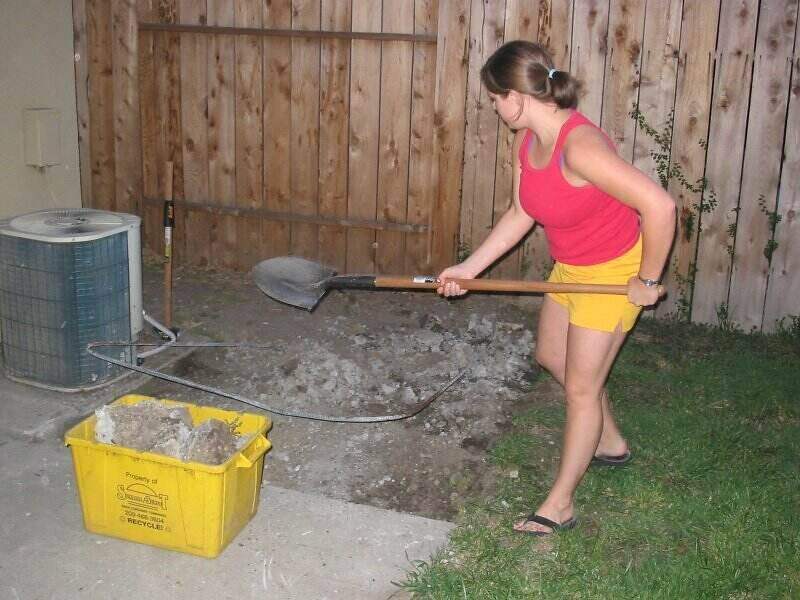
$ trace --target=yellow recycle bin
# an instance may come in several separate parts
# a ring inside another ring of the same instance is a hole
[[[96,442],[94,429],[96,418],[93,414],[65,434],[65,444],[71,448],[78,490],[86,529],[92,532],[159,547],[207,557],[217,557],[253,516],[258,508],[265,453],[272,447],[266,435],[272,424],[266,416],[223,410],[167,400],[158,400],[167,405],[186,406],[195,425],[211,418],[238,423],[237,433],[251,437],[246,445],[222,465],[208,465]],[[138,395],[126,395],[112,403],[130,405],[154,398]]]

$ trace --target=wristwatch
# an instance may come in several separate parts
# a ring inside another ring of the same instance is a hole
[[[659,285],[661,283],[657,280],[644,278],[640,276],[637,276],[638,278],[645,286],[650,287],[655,287]]]

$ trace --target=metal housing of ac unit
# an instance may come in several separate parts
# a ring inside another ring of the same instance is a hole
[[[122,369],[92,356],[86,352],[87,343],[94,341],[134,341],[143,327],[142,304],[140,218],[134,215],[89,209],[55,209],[35,212],[0,222],[0,329],[6,374],[11,378],[48,388],[73,391],[102,385],[117,377]],[[115,357],[127,362],[135,361],[134,351],[124,346]]]

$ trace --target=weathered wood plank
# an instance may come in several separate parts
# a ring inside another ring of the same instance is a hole
[[[235,41],[235,93],[236,113],[235,130],[236,200],[238,206],[257,208],[262,207],[263,185],[263,137],[262,92],[263,84],[261,39],[256,36],[236,36]],[[237,267],[242,270],[249,270],[261,259],[260,244],[262,221],[254,217],[240,217],[237,221],[237,232],[238,254]],[[262,25],[262,8],[260,0],[240,0],[235,3],[234,20],[237,27],[257,28]]]
[[[321,41],[320,83],[319,200],[319,215],[344,218],[347,213],[349,96],[350,56],[350,44],[347,39],[326,38]],[[342,272],[346,269],[346,253],[347,241],[346,228],[326,225],[319,227],[320,260]],[[321,26],[323,30],[346,31],[351,27],[351,0],[322,0]]]
[[[380,42],[364,40],[353,40],[351,47],[350,107],[350,115],[358,115],[358,119],[351,119],[349,135],[349,169],[348,216],[356,218],[376,219],[378,155],[379,151],[380,53]],[[347,237],[347,270],[351,272],[374,272],[376,268],[375,261],[375,236],[373,232],[349,231]],[[382,10],[381,3],[373,0],[352,0],[352,29],[363,31],[381,31]]]
[[[603,97],[601,126],[614,142],[620,156],[631,162],[633,157],[636,124],[628,115],[637,101],[641,76],[642,46],[646,0],[613,0],[609,21],[608,40],[610,51],[607,56],[606,81]]]
[[[198,33],[228,35],[256,35],[260,37],[302,38],[309,39],[336,39],[349,41],[356,39],[363,39],[379,41],[401,41],[413,43],[436,43],[436,36],[430,35],[421,35],[386,32],[332,31],[324,30],[309,30],[262,28],[205,26],[173,25],[154,23],[141,23],[140,28],[145,31],[171,31],[185,33]],[[267,0],[267,4],[271,4],[272,0]]]
[[[671,136],[671,118],[674,108],[680,39],[682,8],[683,0],[650,0],[646,6],[642,54],[642,66],[637,106],[648,122],[656,130],[661,132],[667,129],[667,137]],[[652,157],[652,153],[661,151],[656,140],[637,129],[634,136],[633,164],[648,174],[655,180],[659,180],[657,166]],[[666,154],[670,153],[667,145]]]
[[[685,0],[683,9],[679,64],[672,145],[672,162],[677,165],[686,181],[693,185],[704,176],[705,152],[703,142],[707,140],[713,78],[714,56],[719,8],[719,0]],[[656,310],[657,315],[675,314],[686,319],[690,312],[694,263],[697,244],[697,207],[700,203],[701,195],[682,184],[680,177],[673,177],[669,183],[669,192],[676,201],[678,213],[678,230],[664,284],[668,294]]]
[[[791,60],[797,16],[798,0],[763,0],[760,7],[750,111],[744,161],[738,226],[736,237],[729,303],[729,313],[733,321],[747,331],[762,328],[769,263],[768,259],[772,230],[769,214],[776,210],[783,145],[776,140],[783,140],[792,65]]]
[[[409,165],[408,213],[407,218],[409,223],[430,225],[434,186],[432,179],[432,166],[434,155],[433,141],[436,47],[429,44],[415,44],[413,61],[411,111],[411,131]],[[426,273],[429,269],[430,261],[428,244],[429,235],[408,235],[406,239],[405,266],[404,273]],[[435,34],[437,29],[438,0],[415,0],[415,34]]]
[[[290,169],[286,167],[291,163],[291,53],[291,40],[287,38],[263,38],[264,66],[263,96],[264,168],[264,192],[265,208],[278,212],[288,213],[291,208],[290,198],[291,194]],[[289,255],[290,247],[291,227],[288,222],[273,222],[265,221],[262,227],[261,253],[263,257]],[[263,23],[265,27],[291,27],[291,0],[274,0],[264,3]]]
[[[92,197],[91,176],[90,138],[89,81],[89,65],[90,49],[87,37],[87,22],[86,5],[89,0],[73,0],[73,44],[75,56],[76,104],[79,162],[82,206],[90,206]]]
[[[208,144],[208,39],[200,35],[193,34],[181,36],[181,58],[180,62],[181,84],[182,153],[184,196],[187,201],[195,202],[209,198]],[[200,211],[189,210],[185,212],[184,231],[177,232],[177,237],[184,239],[185,252],[184,263],[206,268],[210,262],[210,241],[211,219],[209,215]],[[180,20],[184,23],[205,23],[207,18],[206,0],[179,0]],[[176,206],[176,214],[181,211]]]
[[[607,52],[609,39],[613,34],[609,32],[609,0],[585,0],[574,5],[574,17],[571,60],[569,67],[569,72],[583,83],[583,93],[579,103],[579,110],[596,124],[600,125],[603,110],[604,86],[606,79]],[[624,22],[621,31],[626,34]],[[613,46],[612,52],[620,50]],[[613,59],[611,65],[612,69],[614,65]]]
[[[157,147],[160,131],[156,106],[155,34],[141,31],[137,44],[140,129],[140,142],[142,157],[142,193],[144,197],[156,197],[162,193],[158,186]],[[142,248],[154,253],[159,253],[158,240],[162,221],[155,207],[143,204],[139,213],[142,219],[141,236]],[[157,19],[154,0],[138,0],[138,19]]]
[[[138,202],[141,197],[141,152],[139,124],[137,25],[138,18],[135,0],[113,0],[112,5],[112,75],[114,83],[114,127],[115,189],[116,207],[118,211],[137,214],[139,210]]]
[[[555,67],[561,69],[566,69],[571,62],[572,46],[572,41],[573,4],[567,0],[540,0],[538,4],[537,27],[539,43],[548,48],[553,58]],[[547,241],[541,226],[536,226],[522,242],[520,260],[521,265],[520,269],[528,278],[541,279],[548,276],[552,266],[552,262]]]
[[[779,320],[791,316],[797,318],[800,314],[800,240],[800,54],[800,26],[796,25],[792,81],[784,146],[784,159],[781,174],[778,211],[781,219],[777,226],[775,238],[777,243],[772,260],[766,301],[763,327],[765,331],[774,331]],[[787,327],[791,326],[791,322],[783,324]]]
[[[494,200],[496,211],[507,209],[513,200],[513,143],[515,132],[501,124],[497,146],[497,158],[495,170],[495,179]],[[508,0],[506,4],[504,42],[520,39],[536,42],[538,34],[540,0]],[[534,249],[527,238],[505,257],[493,271],[498,278],[513,279],[528,277],[534,265],[534,256],[524,254]],[[546,247],[543,254],[547,254]]]
[[[183,175],[180,86],[180,39],[177,33],[155,34],[154,47],[155,96],[154,100],[156,117],[155,171],[157,175],[157,186],[159,197],[164,197],[167,189],[167,163],[172,162],[172,188],[174,198],[183,199]],[[162,255],[164,247],[163,230],[163,208],[153,207],[153,215],[148,210],[148,223],[152,224],[149,229],[154,238],[150,244]],[[182,262],[185,252],[185,215],[176,212],[176,223],[173,240],[174,262]],[[179,21],[177,0],[159,0],[156,8],[158,21],[174,24]]]
[[[678,63],[682,10],[683,0],[649,0],[646,7],[642,54],[642,65],[637,106],[648,122],[655,130],[664,134],[667,140],[671,139],[672,131],[672,117],[674,108]],[[670,158],[670,142],[666,141],[666,151],[662,150],[657,141],[637,128],[634,132],[633,164],[656,181],[660,181],[658,166],[652,155],[664,153],[666,163]],[[655,317],[655,309],[649,308],[642,313],[644,317]]]
[[[292,118],[292,158],[290,167],[291,175],[292,211],[306,215],[318,214],[319,179],[319,88],[320,66],[320,39],[292,38]],[[292,254],[314,259],[318,256],[319,240],[318,226],[298,223],[292,225],[291,242]],[[318,30],[320,26],[320,0],[292,0],[292,29]]]
[[[406,220],[407,209],[411,96],[413,45],[400,41],[384,41],[382,45],[381,90],[381,105],[380,112],[377,214],[379,219],[391,222],[402,222]],[[379,273],[401,273],[404,265],[405,236],[398,232],[378,232],[376,236],[376,268]],[[414,33],[414,0],[392,0],[383,4],[382,29],[389,32]]]
[[[721,4],[720,24],[716,52],[717,61],[706,164],[706,175],[710,186],[705,196],[706,202],[716,199],[717,205],[710,213],[702,215],[697,260],[697,283],[692,305],[692,320],[699,322],[717,324],[720,314],[724,317],[730,283],[731,255],[734,241],[730,231],[735,232],[750,93],[758,4],[758,0],[738,0]]]
[[[443,267],[453,262],[456,256],[461,179],[463,172],[464,122],[464,96],[466,92],[468,47],[468,33],[470,4],[467,0],[452,0],[439,5],[437,53],[437,76],[435,102],[435,146],[436,152],[434,179],[438,182],[432,222],[436,229],[432,238],[432,265],[434,269]]]
[[[89,113],[91,181],[92,196],[89,200],[92,208],[111,210],[116,210],[115,159],[113,97],[114,89],[112,56],[110,50],[112,42],[111,5],[108,1],[90,0],[86,3],[87,25],[87,43],[90,49],[89,62]]]
[[[554,61],[556,68],[566,68],[571,63],[573,23],[573,2],[569,0],[540,0],[539,4],[538,25],[538,42],[548,49]]]
[[[209,129],[208,133],[209,189],[212,200],[223,205],[236,205],[235,150],[235,94],[234,41],[231,36],[214,35],[209,39],[208,74],[208,89]],[[235,217],[214,217],[211,222],[211,265],[234,269],[237,263],[237,227]],[[207,20],[211,24],[230,26],[234,23],[234,4],[225,0],[208,0]]]
[[[503,44],[506,4],[503,0],[472,0],[469,27],[469,68],[467,76],[466,117],[464,147],[464,172],[462,182],[460,253],[468,253],[475,250],[486,239],[494,224],[495,200],[495,167],[499,129],[501,124],[486,90],[481,81],[480,71],[487,59]],[[504,199],[500,199],[499,210],[508,205]]]

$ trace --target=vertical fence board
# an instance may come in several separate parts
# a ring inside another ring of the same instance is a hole
[[[75,58],[76,104],[79,159],[81,197],[83,206],[90,206],[92,197],[91,178],[90,135],[89,90],[89,69],[90,47],[88,40],[86,5],[90,0],[73,0],[73,42]]]
[[[777,246],[773,255],[768,287],[764,318],[764,330],[773,331],[781,319],[788,316],[800,317],[800,60],[800,56],[795,56],[793,63],[792,84],[790,95],[784,147],[784,160],[781,175],[778,210],[781,219],[777,226],[776,236]],[[796,25],[795,40],[795,55],[800,51],[800,25]]]
[[[468,31],[470,4],[465,0],[453,0],[440,4],[437,39],[437,70],[435,101],[434,145],[436,154],[432,176],[437,185],[432,223],[436,230],[432,238],[432,261],[435,268],[446,266],[454,261],[456,254],[461,181],[463,173],[464,123],[465,97],[467,77]]]
[[[180,38],[178,33],[163,32],[155,34],[154,43],[155,103],[156,132],[155,157],[152,167],[155,171],[157,180],[155,197],[162,200],[165,196],[166,188],[166,165],[168,161],[173,163],[173,196],[179,199],[183,197],[183,185],[180,80]],[[159,254],[163,254],[164,247],[163,230],[163,204],[149,204],[145,212],[148,224],[147,236],[151,238],[149,246]],[[157,6],[157,21],[164,23],[179,23],[177,0],[159,0]],[[178,233],[174,247],[176,258],[182,260],[184,253],[180,243],[185,239],[185,235],[180,235],[185,219],[179,219],[176,212],[176,227]]]
[[[538,33],[540,0],[507,0],[506,6],[504,42],[517,39],[537,41]],[[507,207],[511,206],[513,190],[513,169],[514,165],[513,146],[515,132],[509,128],[501,125],[497,147],[497,160],[495,174],[495,202],[504,202]],[[499,278],[531,278],[535,263],[543,257],[525,253],[533,251],[533,246],[526,239],[507,257],[497,266],[496,273]]]
[[[156,62],[156,32],[140,32],[138,43],[139,82],[140,144],[142,156],[142,196],[153,198],[158,197],[160,191],[157,166],[159,137],[161,133],[157,108]],[[158,243],[161,238],[158,234],[162,220],[158,211],[153,205],[146,203],[141,206],[142,229],[141,227],[142,247],[154,253],[160,253]],[[158,20],[154,0],[138,0],[138,18],[142,21],[153,22]]]
[[[618,154],[630,163],[633,159],[636,123],[628,115],[637,101],[641,75],[642,45],[646,0],[613,0],[608,34],[610,49],[607,59],[606,76],[607,80],[602,108],[602,127],[615,143]]]
[[[540,0],[539,4],[538,27],[538,42],[548,48],[557,69],[567,68],[571,61],[573,26],[573,2],[569,0]]]
[[[261,208],[263,189],[263,145],[262,88],[263,84],[261,40],[258,36],[236,36],[235,41],[235,152],[236,196],[237,205],[246,208]],[[254,216],[240,216],[237,220],[237,240],[239,249],[237,261],[238,268],[248,270],[262,258],[260,251],[260,241],[262,225],[261,219]],[[235,23],[236,27],[260,28],[262,24],[262,13],[261,0],[238,0],[235,4]]]
[[[780,165],[783,149],[779,141],[783,139],[798,1],[763,0],[761,4],[754,69],[750,114],[745,152],[739,215],[729,301],[730,316],[746,330],[761,329],[769,264],[765,255],[768,243],[771,239],[770,220],[766,213],[774,211],[776,207]]]
[[[120,212],[138,213],[141,194],[141,156],[139,127],[137,24],[138,15],[135,0],[113,0],[112,5],[112,55],[114,94],[114,131],[115,189],[116,207]]]
[[[407,209],[411,80],[413,55],[413,46],[407,42],[389,41],[382,43],[381,94],[379,133],[378,193],[377,214],[379,220],[389,222],[405,222]],[[405,234],[395,231],[377,231],[376,236],[376,268],[379,273],[401,273],[404,265]],[[414,33],[414,0],[384,0],[382,23],[383,31],[395,33]]]
[[[412,80],[411,115],[411,132],[409,158],[408,207],[407,221],[414,224],[423,224],[430,225],[433,194],[431,172],[434,155],[433,143],[436,48],[432,44],[414,43],[414,50]],[[428,235],[410,234],[406,236],[405,273],[422,273],[428,271],[429,262],[428,249]],[[437,25],[438,0],[415,0],[414,14],[415,18],[414,33],[419,34],[435,34]]]
[[[692,320],[707,323],[717,323],[719,310],[725,310],[730,282],[731,255],[733,244],[730,227],[735,234],[736,212],[738,205],[751,81],[758,0],[739,0],[735,2],[722,2],[719,33],[716,52],[717,60],[707,157],[706,174],[709,184],[706,196],[713,192],[718,203],[711,213],[702,215],[697,262],[697,283],[692,305]]]
[[[115,176],[113,94],[114,96],[112,54],[110,50],[112,41],[111,6],[106,0],[88,0],[86,7],[87,17],[87,39],[90,47],[100,49],[89,56],[89,87],[90,145],[92,188],[91,206],[98,209],[115,210]]]
[[[264,162],[264,191],[265,209],[282,213],[289,213],[291,209],[290,202],[291,191],[290,170],[288,166],[291,162],[291,88],[292,84],[291,61],[291,39],[265,37],[263,41],[264,63],[263,102]],[[262,227],[261,255],[266,257],[290,254],[291,224],[284,221],[265,221]],[[263,27],[291,29],[291,0],[275,0],[264,3]]]
[[[350,112],[360,118],[350,120],[349,145],[349,169],[348,216],[352,218],[375,219],[376,211],[378,144],[381,57],[380,52],[380,42],[369,40],[352,40],[351,48]],[[350,229],[347,238],[347,271],[375,272],[375,231]],[[353,0],[352,11],[352,27],[354,31],[381,31],[381,3],[371,0]]]
[[[350,45],[349,40],[323,39],[321,43],[320,95],[319,204],[320,216],[346,218],[347,210],[348,152]],[[346,228],[334,225],[320,225],[319,230],[320,258],[324,258],[326,263],[341,272],[346,269]],[[322,30],[345,31],[351,29],[351,0],[322,0]]]
[[[548,48],[553,58],[556,69],[566,69],[571,62],[573,23],[572,3],[567,0],[540,0],[538,7],[538,42]],[[521,250],[521,270],[527,278],[540,279],[548,276],[552,266],[552,261],[547,242],[542,227],[537,225],[527,236],[522,243]]]
[[[209,200],[208,153],[208,37],[201,34],[182,34],[180,47],[182,140],[182,153],[184,196],[185,200],[203,204]],[[176,231],[176,237],[183,240],[185,251],[183,263],[204,267],[210,264],[210,240],[211,218],[207,213],[196,210],[187,210],[185,214],[183,230]],[[206,0],[181,0],[179,6],[181,22],[185,24],[205,24],[207,19]]]
[[[648,0],[646,8],[642,55],[642,66],[637,106],[648,122],[658,133],[668,129],[667,137],[671,136],[670,117],[674,109],[683,0]],[[658,177],[656,164],[651,156],[652,152],[660,152],[657,142],[651,137],[637,130],[633,150],[633,164],[657,181]]]
[[[595,123],[600,125],[603,105],[606,64],[609,30],[609,0],[588,0],[576,3],[574,10],[574,23],[571,58],[569,72],[584,84],[582,97],[580,99],[580,111]],[[615,50],[620,50],[614,45]],[[612,68],[616,65],[612,62]]]
[[[668,139],[672,136],[672,117],[674,109],[678,62],[683,0],[648,0],[645,13],[642,54],[642,66],[638,93],[637,106],[650,125]],[[634,165],[655,180],[659,180],[658,167],[652,156],[653,153],[663,153],[657,141],[637,128],[634,132],[633,159]],[[655,317],[655,309],[650,308],[643,312],[644,317]],[[669,146],[667,142],[666,160],[669,161]]]
[[[235,154],[234,40],[232,36],[215,34],[209,38],[208,67],[208,94],[209,126],[208,137],[209,183],[210,201],[223,206],[234,206],[236,201]],[[228,215],[211,215],[211,265],[231,269],[236,266],[237,236],[236,218]],[[207,18],[210,25],[233,26],[234,18],[234,4],[225,0],[208,0]]]
[[[291,178],[292,212],[303,215],[318,215],[319,153],[319,97],[320,39],[292,38],[292,94]],[[319,234],[317,225],[297,222],[291,226],[291,253],[314,260],[318,257]],[[296,30],[320,30],[320,0],[292,0],[292,28]]]
[[[461,209],[462,217],[460,241],[462,245],[461,252],[474,251],[487,237],[493,225],[495,208],[495,165],[497,150],[498,133],[500,122],[487,92],[480,79],[480,70],[488,58],[503,42],[503,33],[506,3],[502,0],[473,0],[470,11],[469,30],[469,71],[467,77],[467,95],[464,149],[464,174],[462,180]]]
[[[704,152],[702,144],[707,139],[713,78],[714,56],[718,19],[719,0],[685,0],[683,8],[683,18],[680,45],[680,56],[672,144],[672,161],[678,165],[687,181],[693,184],[704,176]],[[698,212],[696,208],[700,202],[700,195],[683,187],[677,177],[669,182],[669,190],[677,205],[678,215],[678,229],[665,282],[668,295],[656,310],[657,315],[676,314],[685,316],[690,312],[692,274],[697,246]]]

